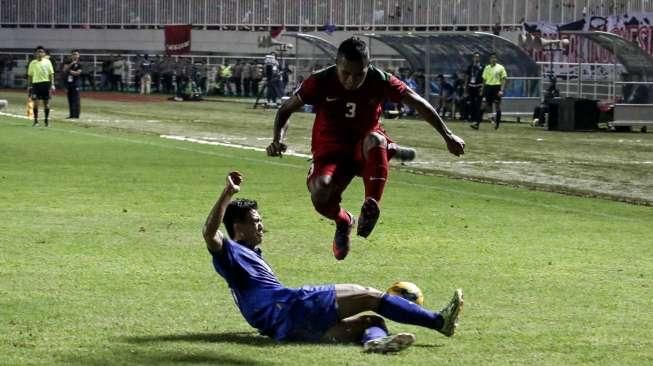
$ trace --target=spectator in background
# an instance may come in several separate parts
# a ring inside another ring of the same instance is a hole
[[[252,69],[252,73],[251,90],[252,96],[258,97],[259,93],[260,84],[263,78],[264,74],[264,67],[260,62],[259,64],[258,62],[253,64]]]
[[[189,58],[184,58],[176,57],[173,64],[174,86],[174,92],[178,94],[183,85],[188,78],[189,81]]]
[[[192,66],[191,78],[193,82],[194,82],[201,93],[206,93],[207,71],[207,67],[205,61],[196,61]]]
[[[0,87],[13,87],[10,77],[13,67],[15,67],[15,62],[10,55],[4,55],[0,57]]]
[[[281,79],[282,83],[281,88],[281,92],[279,96],[281,97],[286,95],[287,87],[289,80],[290,74],[294,73],[293,72],[291,68],[286,64],[285,64],[281,71]]]
[[[101,67],[101,79],[100,88],[105,91],[112,89],[113,85],[113,60],[109,58],[102,62]]]
[[[151,68],[152,76],[152,84],[158,93],[161,93],[161,72],[162,60],[161,55],[157,55],[155,59],[153,60]]]
[[[112,65],[112,91],[124,91],[123,79],[123,75],[125,68],[125,62],[121,56],[116,55]]]
[[[501,24],[500,22],[496,22],[492,28],[491,27],[492,33],[493,34],[497,36],[500,36],[502,28]]]
[[[152,63],[149,59],[149,55],[145,54],[139,65],[140,85],[140,94],[145,94],[149,95],[151,93],[152,75]]]
[[[424,73],[424,69],[418,69],[412,76],[415,81],[416,85],[416,89],[415,90],[418,95],[423,96],[425,95],[426,87],[426,83]]]
[[[79,61],[80,55],[78,50],[72,50],[70,58],[70,62],[64,65],[63,71],[67,93],[69,109],[69,119],[78,119],[81,111],[80,98],[80,82],[82,71],[82,66]]]
[[[163,59],[161,66],[161,77],[162,87],[163,93],[168,94],[172,94],[174,90],[173,84],[174,72],[174,65],[172,59],[167,54]]]
[[[130,78],[131,72],[133,68],[133,65],[129,58],[122,57],[124,65],[123,71],[121,77],[123,87],[123,91],[130,91],[130,85],[132,84]],[[138,84],[138,82],[133,82],[134,85]]]
[[[47,50],[45,52],[45,58],[49,60],[51,62],[53,69],[56,72],[60,70],[56,69],[61,65],[58,65],[55,58],[51,56],[50,52],[51,51]]]
[[[436,78],[437,86],[439,95],[436,110],[443,118],[445,117],[447,112],[449,112],[453,119],[453,105],[455,90],[451,84],[445,80],[444,75],[440,74]]]
[[[273,52],[270,54],[265,56],[265,74],[267,90],[266,97],[267,104],[270,106],[276,106],[276,102],[279,97],[281,89],[281,77],[280,73],[279,64],[276,58],[276,54]]]
[[[544,95],[544,97],[540,105],[536,106],[534,110],[533,117],[532,126],[543,126],[547,122],[546,117],[549,110],[549,105],[555,98],[559,98],[560,94],[556,86],[556,79],[552,77],[551,83]]]
[[[225,96],[228,96],[233,94],[230,83],[231,78],[233,74],[232,66],[225,60],[223,64],[219,67],[218,72],[218,93]]]
[[[93,90],[95,91],[96,87],[95,85],[94,74],[95,65],[94,65],[93,61],[88,61],[84,62],[80,61],[82,68],[82,72],[80,76],[80,88],[88,90],[87,84]]]
[[[409,69],[400,70],[401,79],[411,90],[417,91],[417,83],[415,79],[415,73],[411,73]],[[403,105],[402,110],[404,115],[411,116],[415,114],[415,109],[408,105]]]
[[[230,79],[232,84],[234,85],[235,91],[235,95],[240,96],[242,95],[242,78],[243,66],[242,61],[239,60],[238,59],[233,67],[232,75]]]
[[[466,99],[465,86],[464,73],[461,71],[459,71],[453,75],[453,81],[452,85],[454,89],[453,105],[452,118],[456,118],[456,113],[459,113],[461,119],[465,119],[466,113],[466,104],[465,106]]]
[[[251,95],[251,87],[253,67],[251,61],[248,61],[244,63],[242,71],[243,96],[248,97]]]

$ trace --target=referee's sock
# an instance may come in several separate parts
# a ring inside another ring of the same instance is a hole
[[[45,124],[47,125],[49,120],[49,116],[50,110],[49,108],[44,108],[45,116]]]

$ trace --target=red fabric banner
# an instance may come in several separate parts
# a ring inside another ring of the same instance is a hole
[[[165,48],[166,54],[173,55],[188,54],[191,50],[191,35],[192,25],[166,25],[164,29],[165,35]]]

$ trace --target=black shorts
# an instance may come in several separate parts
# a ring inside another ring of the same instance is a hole
[[[51,82],[41,82],[32,84],[31,88],[30,97],[34,100],[50,100],[50,96]]]
[[[501,101],[501,97],[498,92],[502,89],[500,85],[487,85],[485,86],[484,87],[483,96],[485,99],[487,104],[500,103]]]
[[[481,86],[469,86],[468,84],[467,91],[468,95],[471,97],[478,97],[480,96],[480,92]]]

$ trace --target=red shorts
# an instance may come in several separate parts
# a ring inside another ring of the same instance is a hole
[[[353,150],[345,147],[340,151],[313,159],[313,162],[309,169],[307,177],[307,185],[315,178],[321,176],[332,176],[332,183],[344,190],[355,176],[361,176],[364,165],[363,144],[363,139],[358,141]],[[380,134],[386,138],[388,145],[387,153],[389,160],[395,153],[394,147],[396,145],[387,134],[383,128],[379,126],[371,132],[375,132]]]

